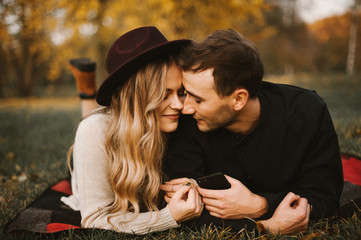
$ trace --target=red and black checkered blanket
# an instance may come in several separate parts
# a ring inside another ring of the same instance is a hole
[[[4,230],[7,233],[18,231],[26,231],[44,233],[52,233],[67,230],[70,228],[74,229],[77,228],[81,228],[80,222],[81,218],[80,211],[75,211],[59,200],[63,196],[68,196],[72,194],[70,182],[67,178],[66,180],[62,180],[53,186],[48,188],[33,202],[29,205],[14,218],[7,223]]]

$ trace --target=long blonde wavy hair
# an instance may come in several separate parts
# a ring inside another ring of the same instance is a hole
[[[140,210],[139,203],[141,202],[146,206],[149,211],[158,210],[157,205],[159,202],[159,187],[162,180],[162,161],[165,145],[165,139],[159,125],[159,117],[156,111],[163,99],[165,95],[166,74],[172,62],[170,58],[159,61],[154,61],[139,69],[112,97],[111,105],[105,109],[106,113],[110,115],[110,122],[106,137],[105,148],[110,164],[110,182],[115,195],[114,203],[107,209],[111,213],[134,211],[136,217]]]
[[[135,213],[133,220],[137,217],[140,211],[140,202],[150,211],[158,211],[158,204],[160,200],[159,188],[162,181],[162,158],[164,153],[166,141],[164,133],[160,132],[159,117],[156,111],[165,97],[166,75],[169,68],[174,61],[173,57],[168,56],[160,60],[154,61],[142,67],[125,82],[116,92],[112,97],[111,105],[94,113],[101,112],[110,116],[109,126],[105,135],[105,147],[110,167],[109,179],[115,198],[113,204],[100,211],[110,213],[110,217],[130,211]],[[72,146],[68,153],[68,165],[72,150]]]

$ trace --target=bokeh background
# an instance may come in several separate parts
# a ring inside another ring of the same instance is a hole
[[[87,57],[98,63],[96,72],[98,87],[106,76],[105,57],[109,47],[120,35],[134,28],[147,25],[154,25],[170,40],[185,38],[201,40],[216,29],[233,28],[255,42],[264,60],[266,70],[265,81],[288,83],[315,90],[327,103],[336,128],[342,152],[361,157],[361,0],[0,0],[0,239],[24,239],[17,236],[5,236],[2,231],[6,223],[13,218],[47,188],[61,179],[70,177],[66,162],[66,154],[73,141],[77,125],[81,119],[80,105],[74,79],[67,64],[70,58]],[[352,218],[356,221],[344,221],[335,227],[327,222],[325,226],[313,225],[311,232],[321,232],[328,226],[339,231],[331,231],[329,239],[360,239],[360,218]],[[96,238],[91,233],[83,239],[116,239],[120,236],[100,230]],[[71,233],[63,239],[73,239]]]
[[[97,62],[97,82],[101,82],[107,74],[104,65],[105,56],[109,47],[118,36],[134,28],[147,25],[154,25],[170,40],[185,38],[201,40],[216,29],[233,28],[255,42],[264,60],[266,68],[266,75],[308,73],[336,73],[358,74],[361,69],[361,33],[358,19],[361,13],[360,0],[191,0],[29,0],[0,0],[0,97],[19,96],[30,96],[39,94],[36,90],[38,86],[47,86],[47,93],[52,95],[54,86],[72,81],[68,67],[68,58],[88,57]],[[332,9],[337,15],[328,16],[326,11],[333,6],[340,9]]]

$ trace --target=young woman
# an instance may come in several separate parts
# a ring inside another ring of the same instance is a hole
[[[82,226],[116,230],[120,232],[143,234],[153,231],[160,231],[180,226],[180,222],[199,217],[203,208],[200,196],[194,188],[186,184],[179,189],[166,206],[161,207],[160,185],[162,181],[162,166],[161,162],[166,142],[166,133],[175,131],[178,125],[178,118],[183,107],[182,100],[184,93],[181,82],[181,71],[174,63],[176,53],[182,46],[187,44],[189,40],[168,41],[155,27],[143,27],[131,31],[121,36],[110,49],[107,56],[107,66],[109,75],[99,88],[96,99],[98,103],[104,107],[84,119],[79,125],[74,143],[73,158],[72,185],[73,195],[61,200],[75,210],[81,210]]]

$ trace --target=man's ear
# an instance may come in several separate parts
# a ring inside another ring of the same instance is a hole
[[[243,88],[239,88],[234,91],[232,95],[234,103],[234,105],[233,106],[235,111],[239,111],[243,109],[243,108],[246,104],[248,100],[249,96],[249,94],[247,90]]]

